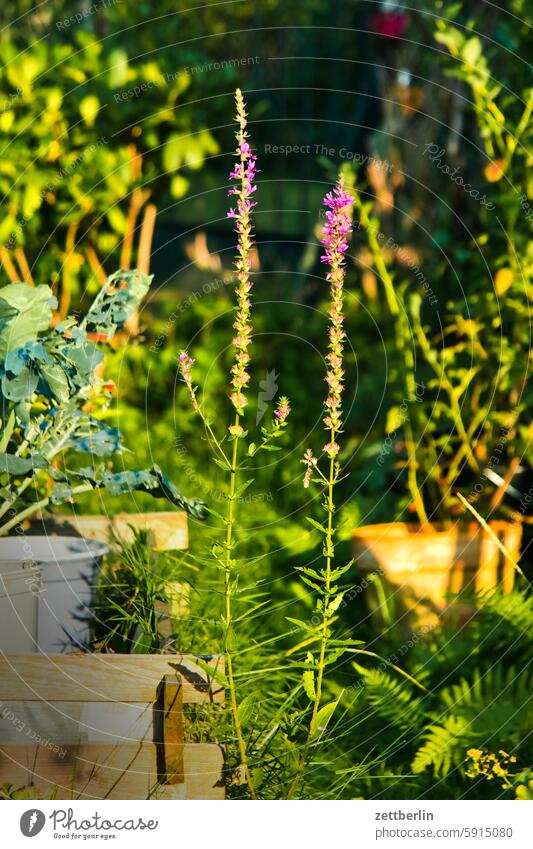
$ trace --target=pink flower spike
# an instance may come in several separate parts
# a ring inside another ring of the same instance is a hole
[[[290,412],[290,404],[288,400],[284,395],[279,400],[277,407],[274,414],[277,419],[279,423],[284,423],[286,420]]]
[[[331,458],[335,457],[339,452],[339,446],[336,442],[332,441],[324,446],[323,451]]]
[[[307,449],[302,460],[300,462],[306,465],[306,470],[303,481],[303,485],[306,490],[308,488],[312,477],[313,471],[318,462],[316,457],[314,456],[311,449]]]
[[[182,376],[182,378],[188,389],[191,398],[193,409],[198,412],[199,410],[199,406],[196,397],[196,391],[192,382],[192,368],[195,361],[185,351],[181,351],[178,358],[178,366]]]
[[[244,430],[240,424],[234,424],[229,427],[229,430],[230,434],[237,438],[241,437],[244,433]]]
[[[326,414],[323,421],[331,436],[330,442],[323,449],[332,458],[338,453],[339,449],[334,437],[341,430],[341,403],[343,388],[343,342],[345,335],[343,328],[343,313],[345,266],[345,254],[348,249],[348,240],[352,230],[351,210],[353,203],[351,195],[345,190],[343,180],[341,177],[333,190],[327,193],[324,200],[326,211],[326,222],[321,240],[325,250],[321,258],[322,262],[327,263],[329,267],[326,278],[330,285],[329,332],[329,350],[326,357],[328,368],[325,379],[330,390],[325,405]]]

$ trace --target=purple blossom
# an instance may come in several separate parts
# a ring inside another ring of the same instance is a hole
[[[313,473],[314,469],[317,464],[317,458],[313,454],[311,449],[307,449],[302,460],[301,461],[306,467],[303,483],[304,488],[308,489]]]
[[[178,366],[182,376],[182,378],[188,389],[192,401],[193,409],[199,413],[199,407],[196,396],[196,391],[192,381],[192,368],[195,362],[195,360],[188,355],[185,351],[181,351],[178,358]]]
[[[236,197],[236,206],[228,210],[227,217],[236,220],[235,231],[237,235],[237,253],[234,264],[238,284],[236,289],[237,303],[237,315],[233,326],[236,332],[233,342],[235,353],[235,361],[232,367],[232,391],[230,399],[237,412],[241,414],[248,401],[244,391],[248,386],[250,377],[246,367],[250,359],[248,352],[252,334],[252,327],[250,321],[251,302],[249,297],[252,285],[250,278],[251,270],[251,252],[254,244],[251,220],[251,211],[257,204],[251,199],[256,190],[255,179],[258,172],[256,165],[257,157],[253,155],[247,139],[247,115],[241,90],[237,89],[235,97],[236,101],[238,128],[236,134],[237,143],[236,154],[238,159],[229,177],[237,183],[229,189],[228,194]]]
[[[279,400],[277,407],[274,413],[275,418],[277,419],[278,423],[283,424],[286,420],[290,412],[290,404],[288,398],[283,395]]]
[[[344,372],[342,367],[343,361],[343,342],[345,335],[343,328],[343,307],[345,268],[345,254],[348,249],[348,238],[351,234],[352,228],[351,210],[353,201],[351,196],[344,188],[342,177],[333,190],[326,195],[324,202],[326,209],[326,223],[323,230],[322,243],[326,249],[321,259],[330,266],[326,278],[330,284],[330,310],[329,350],[326,356],[328,368],[325,378],[329,391],[325,404],[326,414],[323,421],[330,434],[330,439],[323,449],[330,458],[335,457],[340,450],[335,438],[341,427],[341,406]]]

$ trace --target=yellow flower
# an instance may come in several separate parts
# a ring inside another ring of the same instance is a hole
[[[496,274],[494,283],[496,292],[498,296],[503,296],[512,284],[514,277],[513,271],[509,268],[501,268]]]
[[[48,161],[56,161],[59,157],[61,152],[61,148],[57,140],[52,140],[49,146],[48,157]]]
[[[503,164],[504,164],[502,159],[497,159],[499,160],[494,160],[487,165],[484,170],[485,177],[488,182],[495,182],[499,181],[504,174]]]

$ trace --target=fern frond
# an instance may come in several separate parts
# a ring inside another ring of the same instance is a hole
[[[425,722],[426,716],[423,705],[423,699],[415,695],[409,684],[380,669],[367,669],[354,662],[354,667],[364,679],[366,699],[378,715],[402,730],[406,730]]]
[[[500,620],[502,625],[507,626],[507,638],[509,628],[518,635],[522,635],[529,640],[533,630],[533,598],[529,592],[516,589],[506,595],[500,592],[485,594],[479,597],[480,608],[484,616],[493,624],[495,619]]]
[[[434,711],[432,715],[433,722],[423,733],[424,743],[418,751],[413,762],[413,771],[418,773],[431,766],[436,777],[445,777],[452,767],[460,765],[464,760],[467,749],[474,746],[491,750],[504,749],[519,749],[527,739],[533,720],[533,701],[531,695],[531,679],[527,672],[511,667],[507,669],[501,664],[487,670],[476,669],[469,681],[465,678],[441,691],[440,696],[441,711]]]
[[[431,766],[436,777],[445,777],[454,766],[458,766],[464,759],[466,749],[471,742],[469,735],[469,722],[463,718],[451,715],[446,717],[441,725],[429,726],[424,733],[423,737],[425,741],[416,753],[412,766],[413,772],[417,774],[421,773]]]
[[[441,700],[448,710],[470,722],[477,733],[484,735],[489,740],[492,736],[499,740],[519,741],[523,730],[525,735],[531,725],[533,710],[533,701],[531,695],[531,678],[525,670],[518,670],[512,666],[507,669],[501,664],[486,671],[476,669],[470,682],[463,678],[459,683],[444,689],[441,694]]]

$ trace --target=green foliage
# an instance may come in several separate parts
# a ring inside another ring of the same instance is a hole
[[[70,319],[49,328],[55,299],[47,286],[33,288],[21,282],[3,287],[0,299],[0,349],[4,353],[0,363],[0,401],[3,426],[0,457],[0,474],[3,502],[0,508],[0,516],[10,515],[0,529],[4,534],[23,519],[39,509],[73,499],[79,492],[105,487],[113,494],[142,490],[166,499],[199,518],[205,518],[204,504],[198,500],[188,501],[156,466],[149,472],[126,471],[114,474],[103,466],[98,469],[58,466],[58,460],[73,453],[105,457],[121,451],[120,433],[89,413],[86,406],[93,395],[101,392],[106,397],[104,380],[96,375],[95,370],[104,357],[89,336],[92,331],[109,342],[148,291],[151,279],[137,271],[120,271],[110,277],[94,301],[83,320]],[[45,486],[47,491],[39,498],[39,487]],[[27,496],[33,489],[33,500]]]
[[[533,711],[528,695],[531,685],[531,679],[527,672],[511,667],[506,669],[501,666],[485,670],[475,669],[471,680],[460,679],[458,683],[445,688],[440,692],[434,717],[437,721],[422,732],[424,742],[417,752],[413,761],[413,771],[419,773],[430,767],[436,777],[445,778],[453,767],[458,767],[464,762],[466,749],[474,745],[479,747],[488,746],[495,748],[494,741],[497,741],[497,748],[515,751],[526,739],[533,717]]]
[[[354,669],[362,676],[362,680],[365,690],[365,698],[377,715],[395,725],[403,732],[419,728],[425,717],[423,700],[415,695],[412,688],[401,678],[381,669],[367,669],[358,664],[354,664]]]
[[[430,726],[424,731],[425,742],[417,752],[413,762],[413,772],[422,773],[428,767],[432,767],[434,776],[438,778],[446,777],[452,768],[458,766],[464,761],[466,750],[472,739],[468,732],[469,730],[467,721],[462,717],[451,715],[445,717],[441,725]]]
[[[533,779],[528,780],[526,779],[527,783],[519,783],[516,789],[516,800],[526,800],[530,801],[533,800]]]
[[[433,196],[441,198],[435,243],[427,245],[430,226],[402,244],[402,225],[434,214],[422,192],[413,200],[399,178],[396,196],[393,181],[367,173],[367,182],[358,175],[356,205],[370,266],[383,288],[394,336],[386,341],[390,360],[386,437],[393,448],[381,451],[378,462],[392,478],[391,453],[395,453],[404,472],[405,502],[419,520],[451,518],[462,510],[455,497],[458,490],[485,514],[493,508],[494,484],[484,475],[487,466],[501,476],[515,457],[529,458],[531,396],[524,353],[529,347],[533,261],[527,200],[530,194],[530,173],[533,91],[524,80],[507,83],[497,61],[502,52],[490,47],[476,35],[477,5],[468,20],[462,3],[449,9],[442,3],[442,13],[436,17],[436,41],[450,52],[441,52],[449,127],[458,111],[466,111],[470,120],[461,137],[460,155],[454,155],[446,133],[435,132],[435,122],[426,125],[431,141],[419,147],[418,175]],[[398,209],[410,210],[401,222],[384,200],[384,184]],[[525,27],[516,31],[526,53],[529,37]],[[401,154],[392,140],[386,155],[391,162]],[[383,320],[383,309],[372,303],[377,317]],[[508,506],[497,504],[498,511],[509,516]],[[449,76],[459,81],[450,89]]]
[[[195,112],[193,133],[193,111],[184,100],[192,78],[174,63],[153,55],[157,42],[141,57],[133,41],[136,31],[125,5],[116,5],[129,36],[127,49],[120,38],[106,38],[75,23],[63,30],[51,21],[52,32],[41,38],[32,33],[13,41],[4,41],[0,77],[0,99],[4,105],[0,114],[0,192],[7,199],[0,228],[0,242],[11,253],[22,247],[38,282],[51,281],[67,299],[75,286],[80,295],[86,285],[95,290],[94,266],[87,262],[89,250],[95,252],[103,264],[119,264],[119,250],[128,231],[137,222],[130,217],[139,199],[160,203],[182,198],[188,187],[188,175],[202,167],[206,158],[218,153],[219,145]],[[65,21],[73,14],[67,3],[63,11]],[[93,27],[99,18],[93,15],[88,20]]]
[[[155,555],[146,544],[146,533],[139,533],[131,544],[120,544],[117,551],[106,564],[99,578],[93,613],[95,620],[95,646],[100,651],[147,654],[172,647],[171,633],[180,609],[178,596],[187,597],[187,585],[184,567],[180,561],[168,555]]]
[[[425,684],[429,692],[422,697],[402,678],[380,667],[354,666],[361,677],[359,707],[361,719],[365,719],[367,739],[382,752],[387,769],[398,777],[387,791],[394,799],[402,775],[408,775],[412,794],[423,786],[430,796],[446,798],[457,793],[453,788],[459,786],[465,796],[501,791],[501,786],[469,781],[465,766],[469,749],[493,752],[506,751],[516,758],[518,771],[526,768],[532,755],[529,731],[533,717],[530,697],[531,675],[529,666],[530,638],[528,629],[533,610],[531,592],[516,588],[508,597],[499,592],[477,599],[480,608],[470,623],[457,631],[451,624],[431,631],[413,640],[413,648],[404,657],[405,669]],[[394,645],[394,627],[389,644]],[[386,645],[380,649],[386,655]]]

